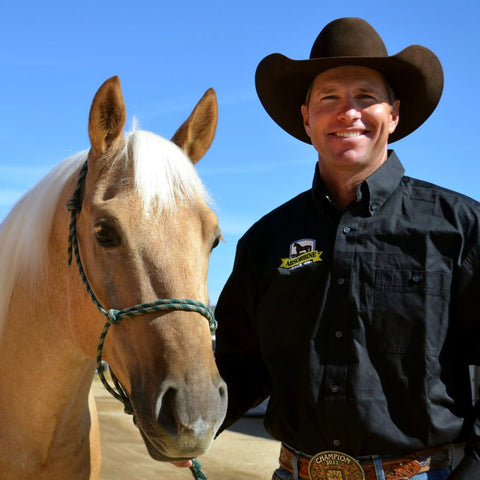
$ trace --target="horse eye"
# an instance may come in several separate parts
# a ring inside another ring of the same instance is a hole
[[[212,245],[212,250],[216,248],[218,245],[221,239],[222,240],[223,240],[223,236],[221,234],[217,236],[214,241]]]
[[[101,246],[105,248],[112,248],[120,245],[120,238],[117,232],[112,228],[108,226],[105,223],[101,222],[95,225],[95,235],[96,239]]]

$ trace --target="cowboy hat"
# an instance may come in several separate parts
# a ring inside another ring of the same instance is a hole
[[[305,131],[300,107],[305,101],[305,96],[311,83],[316,76],[326,70],[345,65],[355,65],[367,67],[377,70],[384,76],[400,101],[400,120],[396,129],[389,137],[389,143],[399,140],[414,131],[429,117],[436,107],[440,99],[443,87],[443,72],[440,62],[434,53],[423,46],[411,45],[395,55],[389,57],[381,36],[365,21],[358,18],[340,18],[329,23],[320,33],[314,43],[308,60],[293,60],[279,53],[272,54],[264,58],[257,67],[255,78],[257,93],[262,104],[274,121],[290,134],[307,143],[312,143]]]

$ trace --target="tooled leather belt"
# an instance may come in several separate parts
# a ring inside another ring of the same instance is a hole
[[[321,480],[329,478],[349,478],[363,480],[376,480],[377,478],[373,461],[364,457],[357,460],[341,452],[327,451],[318,454],[312,457],[298,456],[297,461],[298,474],[300,478],[311,480]],[[451,465],[451,446],[444,446],[401,456],[395,456],[382,458],[385,480],[404,480],[409,479],[418,474],[431,470],[439,469]],[[294,469],[295,452],[282,443],[279,461],[281,466],[291,473]],[[343,476],[333,476],[336,472],[340,475],[341,470]]]

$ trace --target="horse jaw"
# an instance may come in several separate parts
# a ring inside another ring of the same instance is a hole
[[[161,461],[173,461],[194,458],[205,453],[210,447],[225,417],[227,405],[227,388],[222,378],[202,368],[198,365],[189,364],[182,369],[165,371],[165,366],[158,366],[156,372],[144,372],[132,379],[130,396],[135,413],[136,422],[151,457]],[[214,364],[213,353],[210,361]],[[200,355],[193,355],[192,359],[196,358]],[[208,363],[204,353],[203,359]],[[194,326],[192,335],[195,336]],[[156,378],[159,382],[152,382]]]

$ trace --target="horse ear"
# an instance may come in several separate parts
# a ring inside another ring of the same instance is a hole
[[[218,109],[215,91],[211,87],[205,93],[193,110],[189,117],[181,126],[173,136],[171,141],[180,147],[188,156],[193,164],[197,163],[204,155],[212,143],[216,130],[218,115]]]
[[[119,78],[115,75],[104,82],[97,92],[93,100],[90,111],[88,131],[91,144],[96,153],[100,155],[104,153],[111,148],[122,138],[122,134],[126,119],[126,111]]]

